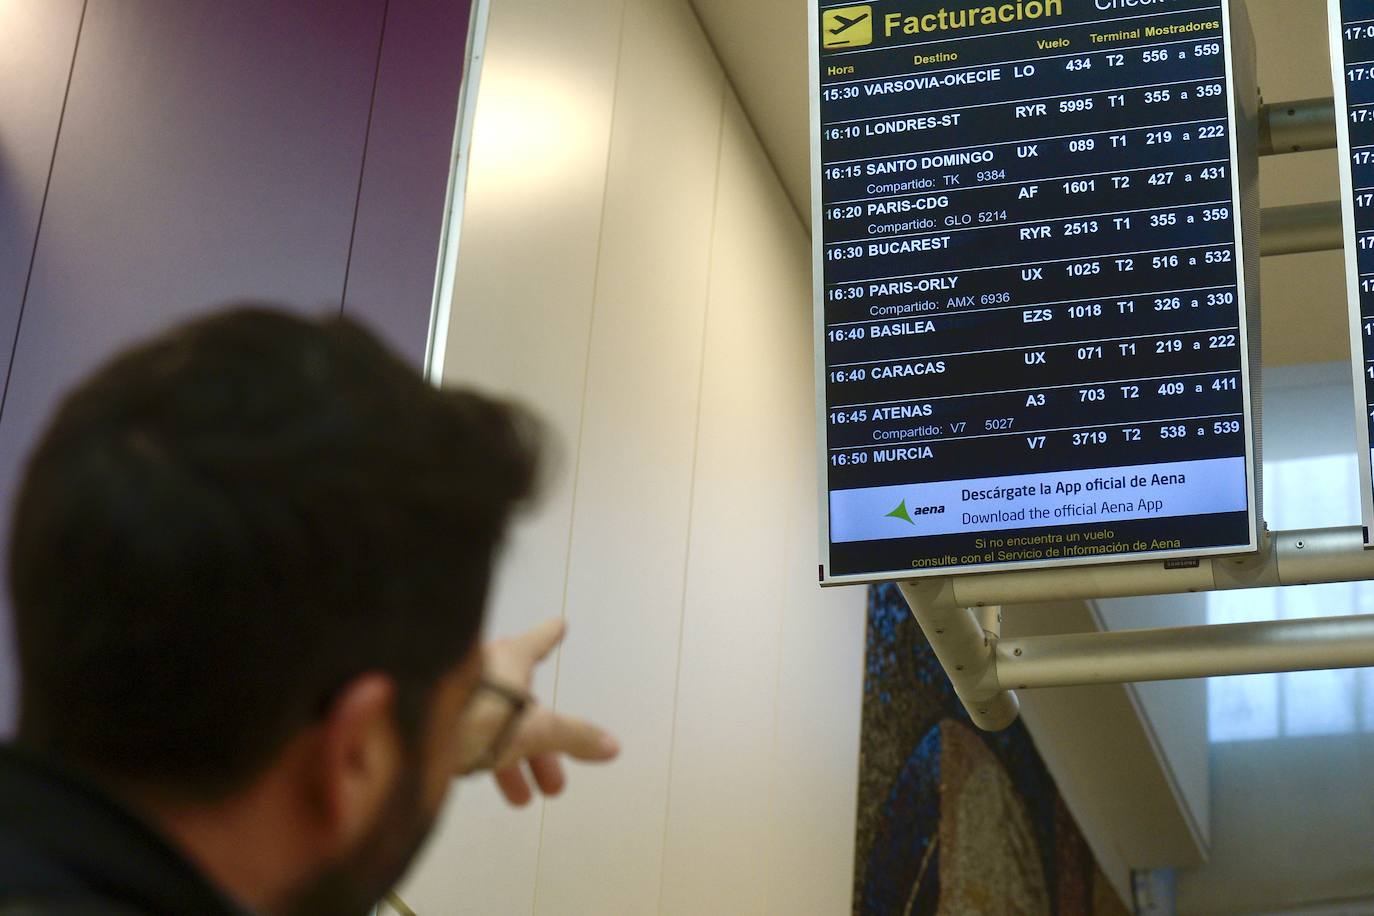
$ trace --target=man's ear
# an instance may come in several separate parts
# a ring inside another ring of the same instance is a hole
[[[375,823],[398,778],[403,765],[403,750],[395,719],[396,685],[389,676],[370,672],[351,680],[334,698],[318,728],[312,771],[312,796],[317,799],[330,847],[347,848],[358,841]]]

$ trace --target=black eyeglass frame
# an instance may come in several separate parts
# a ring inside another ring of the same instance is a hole
[[[484,677],[476,685],[476,691],[483,691],[498,696],[508,704],[507,717],[487,748],[476,760],[468,772],[474,772],[493,769],[508,748],[521,718],[530,705],[535,701],[527,692]]]

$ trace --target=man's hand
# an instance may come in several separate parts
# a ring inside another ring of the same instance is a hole
[[[582,761],[609,761],[619,754],[619,745],[613,736],[589,722],[560,714],[531,700],[514,726],[509,742],[489,764],[505,797],[512,805],[523,806],[534,797],[522,763],[527,767],[537,786],[546,795],[557,795],[564,787],[566,780],[561,759],[563,755]],[[532,683],[534,670],[562,641],[567,629],[562,619],[554,618],[514,638],[489,642],[483,649],[484,680],[518,692],[528,693]],[[468,726],[492,739],[499,730],[502,713],[483,703],[471,712]]]

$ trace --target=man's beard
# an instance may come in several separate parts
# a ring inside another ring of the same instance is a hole
[[[420,762],[409,760],[398,777],[396,786],[384,806],[373,829],[349,854],[325,867],[293,895],[284,912],[288,916],[364,916],[401,877],[416,855],[433,827],[438,812],[424,810]]]

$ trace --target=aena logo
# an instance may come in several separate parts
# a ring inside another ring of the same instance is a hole
[[[906,522],[914,526],[916,524],[909,514],[904,498],[895,509],[888,513],[885,517],[898,519]]]

